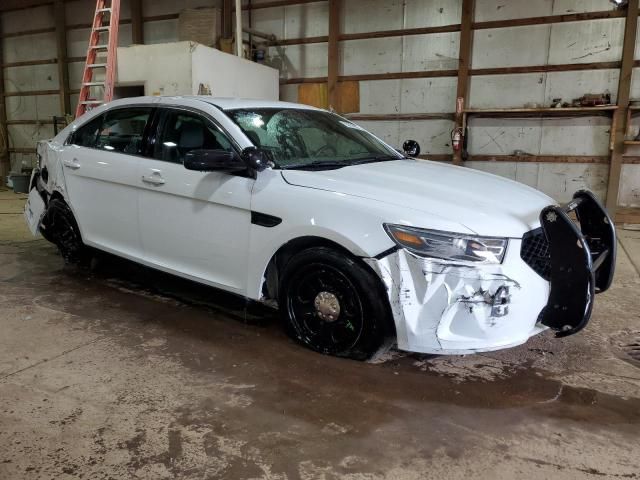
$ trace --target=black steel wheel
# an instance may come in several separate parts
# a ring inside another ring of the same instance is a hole
[[[64,201],[58,198],[55,198],[50,201],[41,229],[44,237],[57,246],[66,264],[79,263],[83,263],[88,257],[88,248],[83,244],[79,228],[71,210]]]
[[[281,282],[279,304],[289,335],[304,345],[321,353],[363,360],[369,357],[382,345],[389,316],[379,280],[365,266],[341,252],[324,247],[316,247],[298,253],[285,266]]]

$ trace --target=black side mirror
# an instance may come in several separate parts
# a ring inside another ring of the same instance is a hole
[[[264,170],[269,166],[272,161],[270,152],[259,148],[253,147],[248,147],[243,150],[241,156],[242,160],[245,162],[246,166],[255,171],[260,172]]]
[[[420,146],[418,142],[414,140],[406,140],[403,144],[403,150],[405,154],[406,155],[410,157],[418,157],[421,151]]]
[[[191,150],[185,155],[184,162],[184,167],[189,170],[213,172],[213,171],[224,172],[233,172],[240,171],[246,168],[243,163],[234,152],[230,152],[223,150]]]

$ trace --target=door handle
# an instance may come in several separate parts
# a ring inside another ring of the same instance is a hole
[[[143,175],[142,177],[142,181],[149,184],[156,185],[162,185],[166,183],[164,179],[158,175],[148,176]]]
[[[80,164],[79,164],[77,159],[75,158],[71,161],[67,160],[63,160],[63,165],[71,169],[76,170],[80,168]]]

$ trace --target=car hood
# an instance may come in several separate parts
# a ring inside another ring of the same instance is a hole
[[[556,203],[552,198],[526,185],[477,170],[428,161],[398,160],[356,165],[333,170],[315,171],[283,170],[282,175],[289,184],[304,187],[324,190],[378,201],[404,208],[421,211],[457,223],[479,235],[519,238],[527,231],[539,226],[539,212],[547,205]],[[428,217],[423,225],[415,225],[429,228]]]

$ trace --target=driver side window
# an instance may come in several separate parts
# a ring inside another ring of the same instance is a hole
[[[155,142],[154,158],[175,163],[183,163],[185,155],[192,150],[223,150],[229,152],[233,151],[232,144],[221,130],[209,120],[197,114],[189,112],[169,110],[166,114],[159,141]]]

